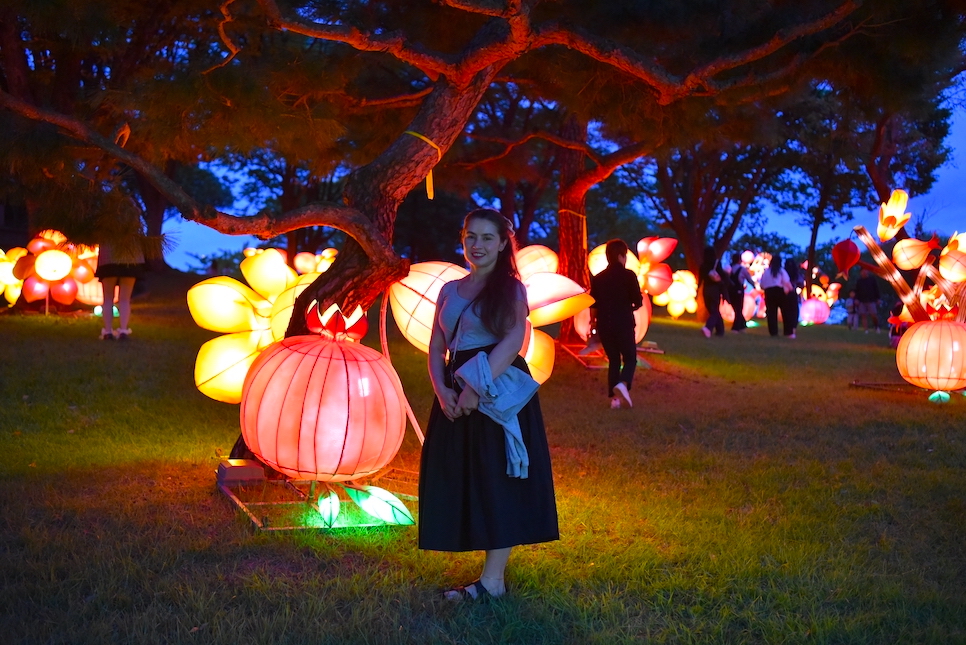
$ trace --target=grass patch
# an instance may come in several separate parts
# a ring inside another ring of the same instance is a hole
[[[898,381],[887,338],[827,327],[804,328],[795,341],[769,337],[763,329],[706,341],[694,323],[657,319],[647,335],[668,353],[647,356],[655,369],[637,371],[633,410],[608,410],[602,373],[584,370],[560,351],[553,377],[540,391],[552,449],[562,540],[515,551],[508,572],[512,597],[488,605],[455,607],[437,599],[438,588],[471,580],[478,573],[480,555],[418,552],[415,528],[275,535],[255,533],[214,488],[217,451],[227,453],[238,434],[237,407],[215,402],[195,391],[191,377],[196,349],[213,335],[193,326],[184,303],[185,283],[167,280],[134,305],[134,336],[128,344],[97,341],[98,320],[0,315],[0,505],[0,632],[9,643],[786,643],[966,643],[966,477],[966,398],[957,395],[947,406],[929,404],[925,396],[850,388],[850,381]],[[432,393],[425,374],[425,356],[391,334],[392,357],[421,422],[425,422]],[[416,470],[419,445],[410,431],[396,463]]]

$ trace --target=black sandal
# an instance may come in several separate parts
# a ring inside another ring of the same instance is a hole
[[[480,580],[476,580],[468,585],[454,587],[443,592],[444,599],[456,602],[482,602],[490,600],[492,596],[485,588]],[[447,595],[451,593],[456,593],[457,597],[451,598]],[[470,589],[474,590],[471,593]],[[475,597],[472,593],[475,592]]]

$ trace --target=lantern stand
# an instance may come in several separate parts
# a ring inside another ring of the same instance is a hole
[[[256,529],[268,532],[285,532],[305,530],[330,530],[355,528],[399,526],[400,524],[385,521],[366,513],[353,502],[352,493],[363,489],[377,481],[384,487],[393,487],[393,496],[408,501],[417,501],[418,480],[415,473],[389,468],[368,478],[338,486],[310,481],[286,479],[267,479],[262,463],[253,460],[227,459],[221,462],[216,472],[218,488],[234,507],[246,515]],[[338,496],[340,511],[335,522],[328,522],[318,506],[322,494]]]
[[[595,370],[607,368],[608,364],[606,356],[603,349],[599,347],[589,352],[585,352],[586,345],[560,342],[559,345],[579,363],[585,368]],[[660,349],[655,341],[642,341],[637,347],[637,366],[646,369],[651,369],[651,364],[640,355],[642,354],[665,354],[664,350]]]

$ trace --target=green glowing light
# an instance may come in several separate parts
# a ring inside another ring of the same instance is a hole
[[[389,524],[404,525],[411,525],[415,523],[413,516],[402,502],[391,493],[378,487],[365,485],[357,487],[345,486],[346,491],[355,503],[366,513]]]
[[[929,395],[928,400],[934,403],[941,404],[949,402],[950,396],[948,392],[944,391],[936,391]]]

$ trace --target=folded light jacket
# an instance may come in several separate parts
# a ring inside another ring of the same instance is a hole
[[[486,352],[481,352],[464,363],[456,372],[455,376],[462,385],[470,387],[480,395],[478,410],[500,425],[504,428],[508,476],[523,479],[528,477],[529,457],[522,439],[522,434],[517,415],[537,391],[539,384],[527,373],[515,367],[511,366],[494,380],[491,374]]]

